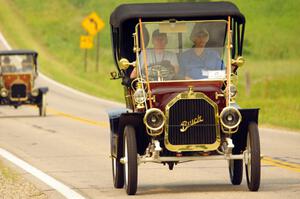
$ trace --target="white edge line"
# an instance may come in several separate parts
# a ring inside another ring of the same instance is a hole
[[[18,158],[4,149],[0,148],[0,155],[14,164],[18,166],[24,170],[28,172],[42,181],[46,184],[55,189],[63,195],[69,199],[85,199],[85,198],[65,185],[58,181],[52,177],[35,168],[24,161]],[[12,49],[8,43],[5,39],[2,33],[0,31],[0,39],[6,49],[10,50]],[[53,80],[52,81],[58,85],[60,85]],[[44,78],[47,79],[47,77],[43,75]],[[48,78],[49,82],[51,79]]]
[[[0,149],[0,155],[14,164],[18,166],[27,172],[31,174],[45,183],[56,190],[64,196],[69,199],[85,199],[85,198],[65,185],[55,179],[32,166],[5,150],[1,148]]]
[[[6,49],[11,50],[11,47],[5,39],[2,33],[0,31],[0,39]]]

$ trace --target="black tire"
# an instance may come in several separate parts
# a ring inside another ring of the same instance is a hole
[[[229,172],[230,178],[232,185],[240,185],[242,181],[243,173],[243,160],[229,160]]]
[[[39,116],[42,116],[42,107],[40,106],[38,106],[39,110]]]
[[[118,189],[124,187],[124,165],[120,163],[120,159],[119,161],[118,159],[113,157],[112,160],[112,169],[113,179],[114,187]]]
[[[39,105],[38,104],[39,112],[39,116],[44,117],[46,116],[46,98],[45,94],[42,94],[41,101]]]
[[[136,140],[135,129],[131,126],[126,126],[124,130],[124,137],[123,142],[124,151],[123,149],[125,162],[124,167],[124,173],[125,189],[127,194],[130,195],[135,195],[135,194],[137,190],[137,178],[138,174],[137,165],[137,149]]]
[[[113,154],[114,146],[115,148],[114,143],[117,139],[118,138],[114,137],[113,133],[111,132],[110,136],[111,146],[111,151],[112,163],[112,167],[113,183],[115,188],[119,189],[124,187],[124,166],[120,161],[120,156],[123,156],[121,155],[117,155],[117,157],[114,157]],[[118,148],[119,153],[117,151],[117,154],[123,154],[121,152],[122,148],[119,148],[119,145]]]
[[[260,143],[258,127],[256,123],[253,122],[249,124],[248,129],[247,144],[246,148],[248,152],[248,163],[245,164],[246,170],[246,174],[248,189],[251,191],[258,191],[258,190],[260,186],[261,168],[260,149]]]

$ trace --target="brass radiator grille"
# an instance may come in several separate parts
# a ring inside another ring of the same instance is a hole
[[[216,128],[215,113],[214,109],[206,100],[202,99],[191,99],[189,100],[179,100],[170,108],[169,113],[169,140],[172,145],[179,145],[202,144],[213,144],[216,140]]]
[[[14,98],[25,98],[26,96],[26,86],[23,84],[15,84],[11,86],[11,97]]]
[[[180,93],[166,105],[165,111],[167,120],[166,119],[165,135],[164,142],[167,149],[171,151],[205,151],[216,150],[220,145],[221,140],[220,137],[220,125],[218,115],[218,107],[216,103],[209,98],[204,94],[200,92],[194,92],[191,90],[186,93]]]

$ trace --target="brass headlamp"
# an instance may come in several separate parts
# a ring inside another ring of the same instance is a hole
[[[233,129],[237,128],[240,123],[242,118],[240,113],[237,108],[231,107],[225,107],[222,111],[220,115],[220,121],[223,127],[224,127],[230,131]]]
[[[144,118],[144,122],[146,126],[149,130],[156,131],[160,131],[163,127],[165,123],[166,119],[164,114],[160,109],[154,108],[152,108],[147,110],[145,115]]]

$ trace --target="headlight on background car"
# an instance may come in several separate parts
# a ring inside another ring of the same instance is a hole
[[[31,93],[32,96],[37,97],[39,93],[39,90],[35,88],[35,89],[32,90]]]
[[[233,129],[237,127],[240,123],[242,118],[240,113],[237,108],[231,107],[225,107],[222,111],[220,115],[220,121],[223,126],[228,129]]]
[[[8,92],[7,89],[3,88],[2,88],[0,92],[1,97],[7,97],[8,96]]]
[[[165,123],[165,117],[163,113],[160,109],[154,108],[152,108],[147,110],[145,115],[144,118],[144,122],[147,127],[148,128],[153,131],[157,131],[163,128],[163,127]]]

